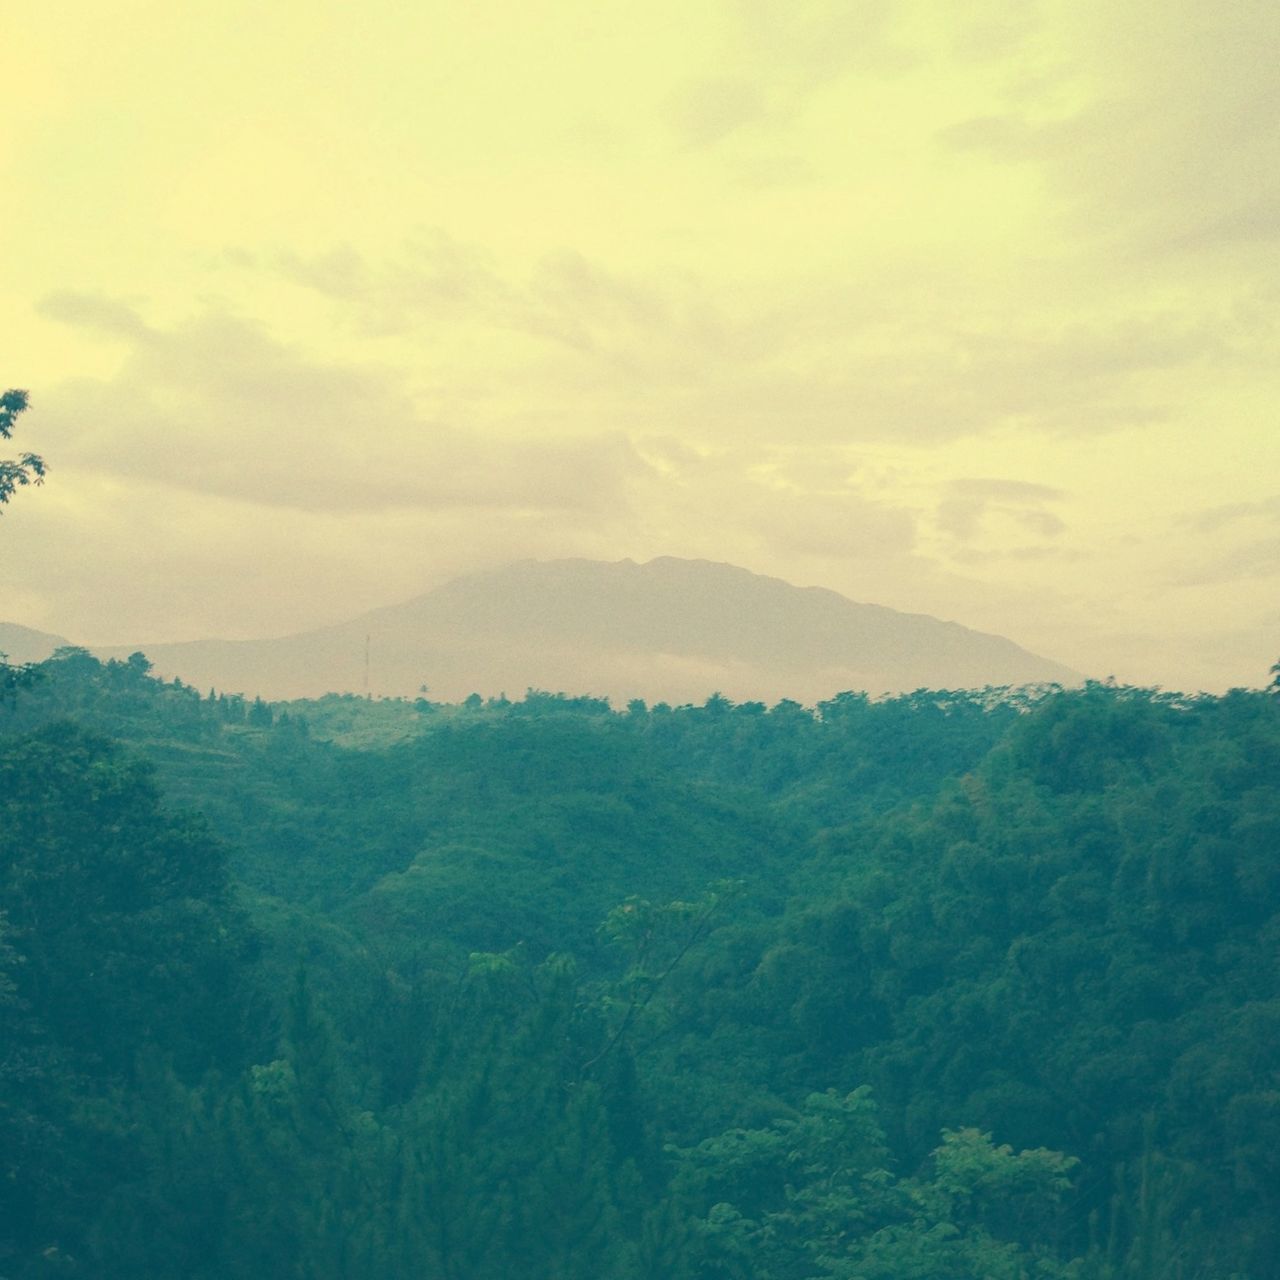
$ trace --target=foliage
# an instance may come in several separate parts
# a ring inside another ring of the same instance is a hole
[[[156,680],[142,657],[109,663],[66,649],[0,704],[0,1243],[0,1274],[257,1280],[261,1277],[615,1277],[619,1280],[1024,1278],[1091,1280],[1274,1278],[1280,1218],[1280,702],[1265,691],[1191,698],[1099,684],[1074,691],[928,691],[880,702],[849,693],[819,705],[627,707],[542,693],[461,707],[334,699],[275,706]]]
[[[1027,1276],[1066,1277],[1069,1273],[1050,1251],[1076,1161],[1044,1150],[1015,1153],[975,1130],[945,1132],[925,1171],[913,1178],[898,1178],[886,1166],[888,1151],[873,1103],[865,1087],[842,1098],[833,1092],[809,1095],[796,1115],[779,1118],[764,1130],[732,1130],[681,1154],[677,1186],[702,1214],[696,1221],[696,1274],[783,1277],[830,1276],[856,1278],[951,1277],[961,1280]]]
[[[43,483],[46,467],[42,457],[26,451],[16,459],[0,459],[0,507],[9,502],[18,488]],[[27,391],[11,389],[0,393],[0,439],[11,439],[15,421],[30,406]]]

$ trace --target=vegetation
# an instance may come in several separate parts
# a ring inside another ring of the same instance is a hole
[[[334,698],[275,706],[155,680],[142,656],[108,664],[66,649],[8,692],[0,723],[0,1275],[241,1279],[387,1276],[814,1280],[1253,1278],[1280,1276],[1280,702],[1266,690],[1191,698],[1095,683],[1081,690],[927,692],[881,702],[846,693],[809,710],[791,703],[612,709],[600,700],[545,694],[452,706]]]
[[[0,459],[0,507],[9,502],[17,488],[42,483],[47,469],[42,458],[34,453],[26,452],[17,459]],[[11,439],[14,424],[18,416],[29,407],[28,393],[22,390],[11,389],[0,393],[0,439]]]

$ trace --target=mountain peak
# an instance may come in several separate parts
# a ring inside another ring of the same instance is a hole
[[[372,611],[343,624],[273,640],[141,646],[160,673],[196,684],[279,699],[365,689],[367,640],[369,692],[412,696],[425,684],[435,699],[457,700],[475,692],[522,694],[526,688],[673,702],[702,701],[715,690],[735,699],[817,701],[849,688],[874,693],[1043,682],[1078,683],[1079,673],[1030,653],[1010,641],[934,618],[856,602],[826,588],[803,588],[728,563],[664,556],[645,561],[523,560],[460,576],[412,600]],[[123,655],[139,645],[106,652]]]

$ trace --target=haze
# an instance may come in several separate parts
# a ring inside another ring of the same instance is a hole
[[[0,385],[29,387],[34,402],[13,443],[46,455],[48,485],[19,495],[0,522],[0,619],[95,643],[274,635],[341,620],[469,571],[527,557],[703,557],[997,633],[1085,672],[1186,689],[1261,684],[1280,649],[1280,434],[1276,432],[1280,206],[1280,13],[1258,3],[789,3],[440,5],[65,2],[7,6],[0,293],[6,336]]]

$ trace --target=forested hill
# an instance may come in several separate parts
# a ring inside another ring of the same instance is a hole
[[[882,701],[846,693],[817,704],[628,707],[546,693],[453,706],[343,698],[267,706],[154,680],[142,660],[107,663],[70,651],[6,679],[0,726],[0,1276],[186,1277],[711,1278],[1120,1278],[1280,1276],[1280,699],[1256,691],[1187,698],[1128,688],[920,693]]]

